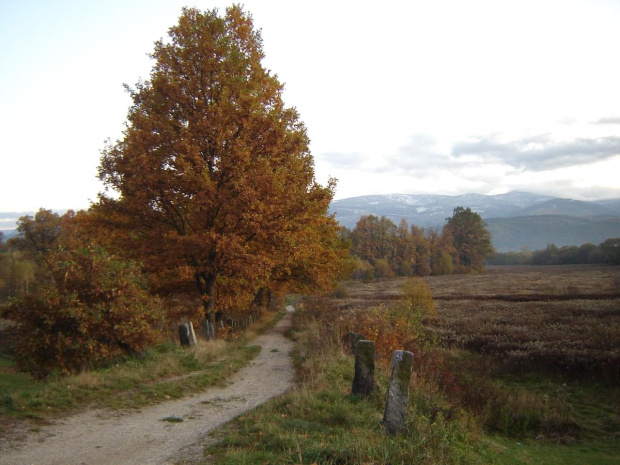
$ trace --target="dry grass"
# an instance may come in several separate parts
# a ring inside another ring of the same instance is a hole
[[[620,267],[606,267],[576,266],[572,267],[496,267],[486,274],[474,276],[433,277],[427,280],[435,296],[439,317],[432,325],[446,343],[480,353],[499,356],[507,366],[557,372],[574,376],[591,375],[618,381],[620,362],[620,295],[615,285],[620,275]]]
[[[579,376],[587,374],[620,381],[620,267],[590,266],[559,266],[553,267],[511,266],[507,267],[492,267],[484,274],[428,277],[424,279],[431,288],[439,317],[427,323],[447,345],[500,357],[508,366],[557,372]],[[346,298],[334,299],[334,306],[348,318],[355,317],[358,311],[372,308],[401,298],[404,278],[373,283],[347,283]]]
[[[560,300],[578,297],[595,299],[620,297],[620,289],[617,284],[620,279],[620,267],[612,267],[579,265],[581,266],[505,266],[489,267],[486,273],[475,275],[460,275],[428,277],[426,280],[432,290],[435,299],[442,300],[453,298],[464,299],[470,298],[485,299],[492,298],[514,300]]]
[[[436,335],[439,345],[420,344],[409,329],[403,332],[390,316],[391,309],[398,308],[405,280],[397,279],[373,283],[346,283],[346,290],[321,302],[326,321],[344,334],[351,329],[367,334],[377,342],[377,346],[398,347],[414,352],[416,361],[413,379],[414,389],[446,398],[447,403],[436,408],[449,419],[462,408],[471,413],[489,430],[511,435],[536,435],[569,442],[582,435],[606,437],[618,425],[618,410],[610,406],[617,402],[620,370],[620,267],[588,266],[529,267],[496,267],[483,274],[429,277],[424,279],[432,290],[438,316],[423,319],[425,331]]]

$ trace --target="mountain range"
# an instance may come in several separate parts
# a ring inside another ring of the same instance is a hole
[[[353,229],[360,217],[366,215],[384,216],[397,224],[404,218],[410,225],[422,227],[443,227],[446,219],[452,216],[455,207],[469,208],[479,214],[484,219],[491,234],[494,246],[500,252],[517,251],[525,247],[535,250],[542,249],[552,242],[557,246],[578,245],[588,242],[598,244],[611,237],[620,237],[620,199],[585,201],[540,195],[517,191],[496,195],[467,194],[457,196],[400,194],[372,195],[336,200],[330,205],[330,212],[335,214],[341,225]]]
[[[550,242],[558,246],[579,245],[589,242],[597,245],[609,238],[620,237],[620,199],[581,201],[568,198],[559,198],[517,191],[496,195],[467,194],[458,196],[401,194],[371,195],[335,200],[330,204],[330,213],[334,213],[341,225],[352,230],[362,215],[384,216],[398,225],[403,218],[411,225],[427,228],[431,227],[442,228],[446,219],[452,216],[455,207],[469,208],[483,218],[491,234],[494,247],[500,252],[517,251],[527,246],[530,250],[544,249]],[[0,213],[0,227],[6,239],[16,234],[15,225],[18,218],[25,215],[34,215],[34,212]]]

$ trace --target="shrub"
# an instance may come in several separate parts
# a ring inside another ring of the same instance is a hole
[[[17,365],[21,370],[29,372],[38,378],[44,378],[53,372],[76,373],[87,367],[100,365],[107,360],[138,353],[159,339],[163,318],[163,309],[159,300],[149,295],[138,264],[121,260],[96,245],[71,250],[61,249],[47,253],[45,261],[52,277],[49,281],[40,284],[36,293],[13,301],[5,307],[2,313],[18,323],[15,353]]]

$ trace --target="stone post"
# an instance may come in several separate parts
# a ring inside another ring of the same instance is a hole
[[[399,350],[394,352],[391,367],[391,372],[383,421],[383,425],[387,434],[395,434],[402,429],[405,423],[406,415],[409,399],[409,385],[413,362],[413,353],[407,351]]]
[[[351,353],[355,355],[356,351],[356,346],[357,342],[361,340],[365,340],[365,336],[351,331],[350,333],[349,331],[350,347]]]
[[[188,322],[179,326],[179,336],[180,342],[182,346],[187,346],[196,345],[196,338],[192,323]]]
[[[209,321],[208,324],[207,329],[208,327],[208,333],[209,339],[215,339],[215,329],[213,323]]]
[[[187,323],[189,335],[190,345],[196,345],[197,342],[195,333],[192,322],[191,321]]]
[[[188,346],[190,345],[189,332],[188,326],[185,324],[183,324],[178,326],[180,343],[183,346]]]
[[[374,357],[375,353],[375,344],[373,341],[359,340],[356,345],[355,371],[352,386],[352,394],[363,397],[369,397],[374,388],[374,375],[375,361]]]

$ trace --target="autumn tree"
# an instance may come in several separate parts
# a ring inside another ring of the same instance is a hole
[[[415,258],[414,275],[419,276],[426,276],[431,273],[430,258],[431,245],[426,235],[425,229],[412,224],[410,230],[410,234],[413,247],[413,251]]]
[[[32,251],[38,254],[45,254],[52,248],[60,235],[61,229],[61,218],[59,214],[41,207],[34,217],[28,215],[20,217],[17,222],[17,229],[21,236],[15,242],[19,249]]]
[[[452,233],[450,229],[444,228],[440,231],[439,227],[432,227],[427,229],[425,237],[427,238],[430,272],[432,275],[445,275],[454,273],[454,262],[457,257],[457,253],[453,243]]]
[[[395,224],[389,219],[384,216],[380,218],[373,215],[369,215],[360,217],[351,235],[353,251],[360,257],[374,264],[379,260],[389,260],[394,256],[395,239],[397,228]]]
[[[416,257],[415,246],[412,235],[409,229],[409,225],[405,219],[402,218],[395,232],[394,245],[394,269],[399,276],[412,276],[414,273]]]
[[[346,255],[337,245],[339,224],[326,213],[336,184],[331,180],[325,188],[316,182],[307,132],[295,109],[285,106],[282,97],[283,85],[260,63],[264,57],[260,33],[254,29],[252,17],[235,4],[220,17],[218,10],[202,11],[184,8],[178,23],[169,30],[169,39],[156,42],[150,79],[128,89],[133,101],[122,140],[107,145],[102,152],[99,176],[107,188],[92,210],[104,226],[112,231],[110,239],[142,260],[151,273],[160,274],[160,285],[177,283],[178,279],[193,282],[203,298],[206,316],[214,320],[216,296],[219,310],[246,305],[267,287],[287,282],[290,287],[323,288],[341,275],[340,262]]]
[[[450,234],[452,239],[452,243],[456,252],[457,265],[459,265],[461,271],[471,270],[480,271],[484,269],[484,261],[486,257],[492,254],[494,250],[491,241],[491,235],[480,215],[474,212],[470,208],[456,207],[453,211],[453,216],[447,219],[447,223],[444,227],[444,234]]]

